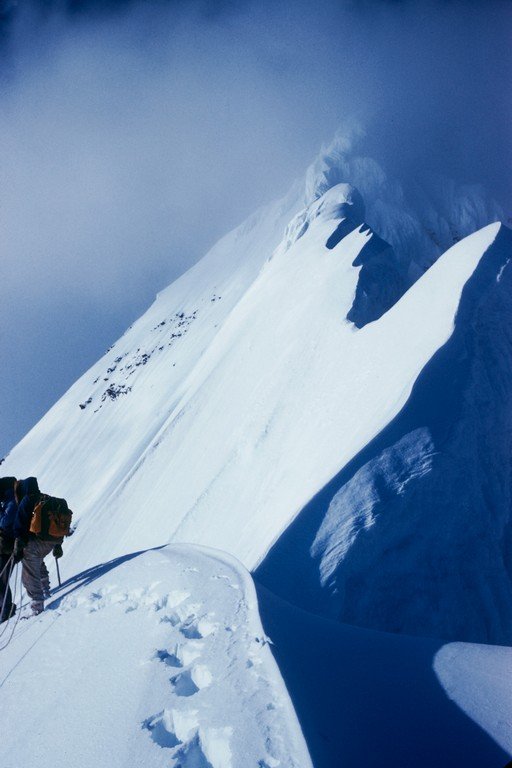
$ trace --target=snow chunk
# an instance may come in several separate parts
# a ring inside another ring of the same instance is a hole
[[[501,747],[512,755],[512,648],[458,643],[451,643],[442,647],[435,656],[433,668],[448,697],[453,701],[474,721],[486,732],[490,734]]]

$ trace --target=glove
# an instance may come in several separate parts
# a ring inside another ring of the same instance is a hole
[[[13,552],[13,561],[15,564],[20,562],[23,558],[24,554],[24,543],[21,539],[17,538],[14,543]]]
[[[61,544],[56,544],[53,549],[53,556],[57,559],[61,558],[63,556],[63,552]]]

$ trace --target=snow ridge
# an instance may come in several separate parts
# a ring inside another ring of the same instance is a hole
[[[242,764],[268,768],[311,768],[311,762],[294,712],[262,628],[252,579],[238,562],[222,553],[188,546],[175,546],[134,554],[73,577],[39,618],[25,624],[2,655],[0,697],[3,712],[18,712],[20,692],[26,680],[55,680],[55,649],[60,649],[58,685],[46,685],[44,697],[31,697],[31,712],[36,721],[46,725],[37,732],[37,765],[41,768],[66,768],[72,755],[73,767],[144,765],[148,768],[179,765],[183,768],[241,768]],[[34,765],[34,741],[14,727],[5,729],[2,744],[2,766]],[[63,701],[73,703],[67,708],[65,730],[61,719],[47,714],[60,711]],[[87,728],[82,722],[87,712]]]
[[[351,628],[338,620],[399,633],[507,642],[512,631],[510,461],[512,355],[510,286],[511,234],[500,225],[489,225],[439,253],[488,212],[464,200],[455,218],[442,201],[433,207],[386,179],[378,165],[335,143],[310,170],[307,181],[224,237],[193,269],[161,293],[151,307],[63,397],[7,458],[4,471],[20,477],[36,474],[43,490],[68,499],[79,527],[66,547],[66,570],[73,575],[42,617],[21,624],[1,661],[7,665],[0,684],[0,705],[22,723],[28,707],[20,695],[28,679],[46,680],[45,697],[30,696],[33,721],[46,724],[37,743],[40,768],[77,765],[122,768],[128,764],[179,768],[309,768],[311,761],[297,719],[259,619],[253,582],[233,554],[271,590],[262,601],[279,657],[320,768],[377,761],[405,768],[415,761],[424,768],[466,743],[472,767],[505,755],[447,700],[442,687],[508,750],[511,744],[496,718],[508,717],[503,692],[492,694],[493,670],[503,668],[509,657],[480,654],[483,706],[492,701],[496,716],[470,704],[463,673],[472,648],[442,650],[440,642]],[[14,727],[3,740],[6,768],[33,764],[34,742]],[[62,721],[46,716],[64,702],[69,709],[67,749],[54,750],[62,741]],[[389,704],[399,726],[392,741],[382,702]],[[63,649],[64,676],[54,674],[55,648]],[[102,739],[94,740],[82,726],[85,711]],[[377,726],[367,739],[365,712]],[[214,546],[228,555],[195,548],[195,544]],[[301,612],[298,605],[337,621]],[[422,731],[427,712],[433,727]],[[446,667],[454,650],[456,669]],[[414,696],[394,693],[409,686]]]
[[[258,577],[289,598],[315,611],[319,608],[345,622],[388,631],[480,642],[512,643],[512,518],[510,437],[512,397],[511,272],[507,266],[512,250],[512,234],[503,226],[464,289],[455,321],[454,332],[421,373],[404,408],[387,427],[348,464],[303,511],[258,571]],[[287,592],[297,575],[295,563],[311,563],[310,590]],[[290,575],[283,577],[284,566],[292,569]]]
[[[310,200],[305,209],[295,187],[288,197],[266,208],[220,241],[198,265],[159,295],[150,309],[64,397],[11,453],[4,470],[16,476],[38,475],[43,489],[68,499],[78,522],[78,535],[69,542],[68,553],[75,571],[135,549],[179,541],[210,545],[232,553],[251,569],[257,567],[274,544],[287,550],[275,569],[272,553],[265,563],[265,584],[289,597],[284,564],[294,558],[295,566],[309,574],[311,583],[297,602],[319,593],[318,608],[353,621],[394,630],[443,633],[455,638],[496,637],[509,631],[506,600],[483,599],[490,634],[475,625],[466,610],[456,626],[452,603],[443,608],[433,623],[429,600],[421,607],[402,583],[396,599],[405,605],[403,619],[392,622],[393,600],[382,597],[379,583],[363,599],[357,591],[373,561],[365,554],[352,559],[352,553],[381,526],[380,506],[389,495],[408,500],[430,458],[432,436],[420,432],[418,442],[398,434],[396,447],[346,491],[352,504],[343,526],[330,525],[340,517],[339,503],[322,507],[295,550],[292,522],[316,495],[386,429],[404,408],[420,375],[452,334],[461,294],[500,229],[492,224],[450,248],[405,294],[407,266],[399,253],[365,224],[369,208],[353,185],[339,182],[346,154],[334,151],[308,177]],[[505,257],[494,275],[494,286],[506,285]],[[349,577],[348,560],[353,561],[354,575]],[[504,610],[504,619],[495,619],[494,612]],[[375,467],[385,467],[383,482]]]
[[[369,226],[391,245],[404,269],[408,271],[409,284],[415,280],[446,250],[458,241],[490,223],[504,219],[503,209],[478,185],[457,185],[450,179],[441,177],[431,180],[428,191],[420,184],[406,186],[397,179],[390,177],[374,159],[358,154],[358,143],[361,137],[358,131],[352,130],[337,135],[320,153],[308,170],[303,192],[306,205],[319,198],[329,189],[339,183],[348,181],[358,189],[366,203],[366,220]]]

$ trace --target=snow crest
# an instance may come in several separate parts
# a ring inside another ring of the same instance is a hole
[[[356,131],[340,133],[324,148],[308,170],[303,191],[304,201],[307,206],[341,181],[356,186],[366,203],[366,220],[369,226],[391,245],[402,265],[407,268],[409,282],[413,282],[451,245],[490,223],[503,220],[504,215],[500,206],[477,184],[458,185],[448,178],[438,177],[425,184],[406,185],[388,175],[383,167],[373,159],[358,153],[358,135]]]
[[[294,571],[293,562],[310,565],[310,588],[284,595],[311,609],[319,609],[348,623],[387,631],[480,642],[512,643],[512,465],[510,447],[512,400],[512,326],[511,273],[507,266],[512,250],[512,234],[503,226],[463,290],[452,335],[422,370],[403,409],[305,508],[261,567],[258,577],[277,586],[284,563]],[[446,253],[429,272],[431,279],[448,265]],[[463,242],[457,247],[461,258],[466,255]],[[391,311],[397,313],[409,294]],[[294,579],[293,573],[283,578],[283,584]]]
[[[261,626],[253,583],[239,562],[220,553],[186,546],[174,546],[128,556],[91,569],[68,580],[39,619],[20,623],[11,644],[1,653],[0,706],[10,714],[12,727],[4,729],[2,740],[2,767],[33,766],[40,768],[68,768],[71,760],[73,768],[143,766],[158,768],[165,765],[187,768],[240,768],[244,765],[295,768],[311,768],[311,762],[295,714]],[[25,689],[30,697],[31,715],[38,724],[37,744],[18,727],[26,712]],[[44,681],[44,695],[34,695],[35,687]],[[63,702],[66,706],[65,729],[62,718]]]

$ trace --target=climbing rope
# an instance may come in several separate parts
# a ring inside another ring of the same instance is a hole
[[[0,611],[0,616],[4,616],[4,612],[7,600],[8,593],[9,589],[9,584],[12,574],[14,566],[14,560],[12,554],[9,559],[0,573],[0,577],[1,579],[5,572],[9,567],[9,573],[5,583],[5,587],[3,599],[2,604]],[[0,631],[0,638],[2,637],[6,630],[8,619],[4,622],[5,626]]]
[[[17,569],[14,579],[13,598],[13,602],[15,601],[17,594],[19,598],[21,598],[22,590],[22,574],[21,569]],[[4,650],[8,646],[12,639],[21,616],[21,612],[18,608],[16,616],[16,619],[13,623],[9,637],[4,644],[0,646],[0,651]],[[9,626],[10,621],[6,621],[5,626],[0,635],[1,638],[5,631]],[[14,564],[15,569],[18,564]]]
[[[5,571],[11,563],[11,562],[13,559],[13,555],[11,555],[9,559],[6,563],[4,567],[0,573],[0,578],[1,578]]]

